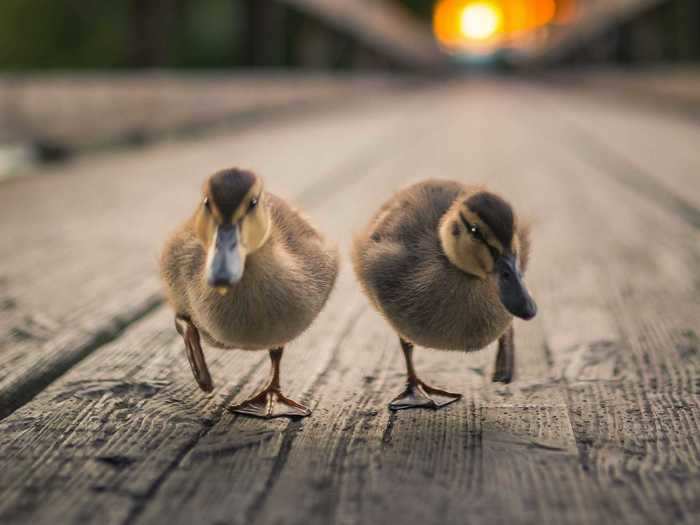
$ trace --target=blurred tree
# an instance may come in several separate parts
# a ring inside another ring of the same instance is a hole
[[[176,24],[172,32],[173,48],[169,65],[176,67],[210,68],[225,67],[240,65],[243,59],[243,47],[241,41],[245,28],[245,9],[240,0],[177,0]]]
[[[136,67],[146,67],[166,64],[170,49],[169,40],[175,13],[175,0],[127,0],[127,7],[128,13],[127,28],[129,36],[128,43],[128,50],[129,64]]]
[[[435,0],[396,0],[402,5],[407,8],[419,17],[429,21],[432,19],[433,9],[435,4]]]
[[[127,34],[126,30],[127,12],[126,2],[94,2],[79,0],[2,0],[0,19],[0,67],[13,69],[36,68],[117,66],[126,65],[128,60],[126,49]]]
[[[104,2],[85,0],[0,0],[0,69],[11,69],[150,67],[222,67],[240,63],[239,35],[244,24],[240,0],[112,0]]]
[[[344,69],[380,63],[379,54],[348,34],[288,3],[267,0],[0,0],[0,70],[92,69],[105,68],[150,68],[305,67],[320,69]],[[431,18],[433,0],[392,0],[401,3],[419,16]]]
[[[633,18],[625,21],[574,52],[564,60],[564,63],[586,64],[614,63],[632,66],[679,62],[686,63],[700,60],[700,40],[698,29],[700,25],[700,2],[696,0],[673,0],[656,5]]]

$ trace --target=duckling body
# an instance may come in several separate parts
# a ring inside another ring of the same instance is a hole
[[[203,204],[167,241],[161,259],[161,272],[168,299],[176,313],[176,325],[183,336],[195,378],[205,391],[212,390],[211,382],[199,341],[200,334],[208,344],[223,349],[269,350],[273,368],[269,385],[251,399],[233,408],[239,412],[263,417],[308,415],[308,409],[284,397],[279,390],[279,367],[283,347],[307,329],[325,305],[335,282],[338,270],[337,250],[295,210],[282,199],[262,189],[259,179],[248,172],[227,170],[216,174],[206,184]]]
[[[439,222],[458,196],[475,189],[452,181],[428,181],[411,186],[398,193],[377,212],[366,229],[354,240],[353,263],[360,282],[376,308],[381,312],[401,337],[416,344],[435,349],[468,351],[481,349],[500,336],[510,324],[512,316],[499,301],[496,278],[492,276],[485,280],[467,274],[451,263],[441,248],[438,232]]]
[[[406,400],[406,392],[392,404],[392,408],[408,408],[412,406],[430,406],[434,408],[458,399],[458,395],[434,389],[411,377],[411,352],[414,344],[434,349],[468,351],[481,349],[497,339],[503,339],[503,347],[509,341],[513,316],[503,302],[501,276],[492,257],[515,253],[519,269],[523,271],[527,264],[529,244],[526,228],[516,228],[515,219],[507,203],[479,186],[471,186],[452,181],[428,180],[411,186],[397,193],[378,210],[365,230],[358,234],[353,244],[352,259],[358,279],[374,307],[383,315],[399,336],[409,371],[409,381],[416,380],[442,400],[430,403],[430,394],[419,400],[415,391]],[[476,228],[477,221],[483,230],[483,243],[475,239],[469,228]],[[510,380],[513,371],[508,369],[506,379]],[[466,205],[472,201],[473,211]]]
[[[292,208],[282,199],[268,192],[265,204],[269,209],[272,222],[270,237],[262,247],[247,257],[242,278],[223,295],[207,283],[205,276],[206,249],[194,232],[192,219],[186,222],[171,238],[165,246],[162,263],[162,274],[170,300],[177,312],[189,316],[211,346],[228,349],[259,350],[282,346],[302,334],[321,311],[333,287],[338,272],[338,259],[336,250]]]

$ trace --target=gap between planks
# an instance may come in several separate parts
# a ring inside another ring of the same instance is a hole
[[[63,347],[74,349],[70,352],[63,352],[59,359],[53,360],[45,364],[40,363],[36,364],[44,369],[43,373],[33,375],[32,380],[28,382],[22,382],[18,385],[5,385],[0,392],[0,420],[4,419],[22,406],[29,402],[40,392],[71,369],[100,348],[116,340],[132,325],[147,317],[154,312],[164,303],[161,294],[149,294],[144,297],[134,298],[134,302],[129,301],[129,308],[125,311],[118,312],[94,332],[87,335],[81,332],[77,333],[74,337],[60,342]],[[56,340],[49,343],[56,344]]]

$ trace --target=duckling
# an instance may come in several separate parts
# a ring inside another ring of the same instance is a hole
[[[211,392],[213,385],[201,345],[201,337],[212,346],[225,349],[268,350],[271,363],[271,372],[266,386],[251,398],[230,408],[234,412],[266,418],[282,416],[295,417],[309,416],[311,410],[283,395],[280,386],[280,363],[285,345],[305,331],[323,308],[335,283],[338,270],[338,254],[336,249],[294,209],[281,198],[263,190],[263,180],[252,172],[233,168],[214,173],[204,184],[203,195],[193,215],[181,225],[167,241],[162,254],[160,268],[168,300],[175,311],[175,326],[184,341],[189,362],[196,381],[203,391]]]
[[[481,349],[498,338],[498,351],[493,381],[510,382],[513,374],[514,348],[513,316],[528,320],[536,315],[537,308],[524,283],[522,274],[527,266],[530,245],[528,228],[519,224],[511,206],[502,198],[480,186],[472,186],[446,180],[428,180],[411,186],[395,194],[379,209],[366,228],[354,238],[352,250],[353,267],[360,283],[373,306],[382,314],[398,335],[407,370],[407,388],[388,405],[393,410],[421,407],[439,408],[460,399],[461,395],[430,386],[418,378],[413,363],[413,347],[417,345],[436,349],[468,351]]]

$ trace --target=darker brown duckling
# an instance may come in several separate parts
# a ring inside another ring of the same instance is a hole
[[[383,315],[399,336],[407,367],[407,388],[389,404],[395,410],[417,407],[437,408],[458,400],[462,395],[431,387],[419,379],[413,367],[412,352],[414,344],[435,349],[469,351],[481,349],[497,339],[499,343],[494,380],[508,383],[513,378],[514,348],[513,316],[528,320],[536,315],[537,308],[523,281],[529,253],[528,229],[519,224],[511,207],[505,200],[481,187],[465,185],[453,181],[429,180],[414,185],[396,194],[382,206],[365,229],[354,240],[352,255],[354,268],[360,282],[375,308]]]
[[[230,168],[216,173],[205,182],[202,198],[193,215],[179,227],[166,243],[161,259],[161,273],[169,301],[176,313],[176,328],[183,337],[192,371],[200,387],[207,392],[214,389],[202,350],[200,335],[212,346],[226,349],[269,350],[272,370],[268,384],[255,396],[231,409],[236,412],[262,417],[310,415],[310,409],[282,395],[279,380],[279,368],[284,346],[306,330],[323,308],[333,287],[338,272],[338,256],[335,248],[295,210],[282,199],[264,190],[262,180],[252,172]]]

